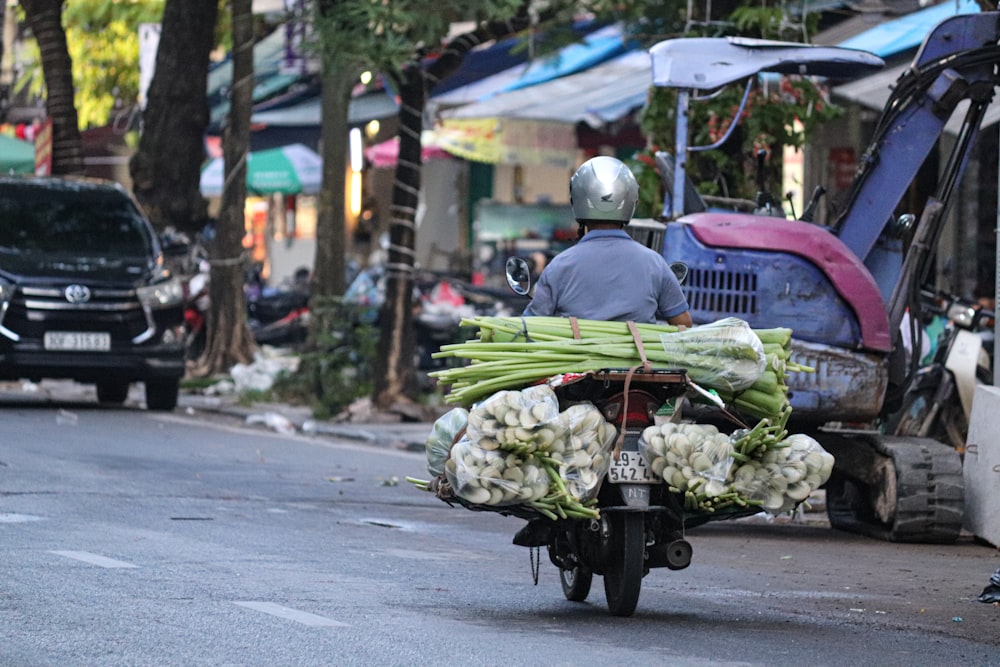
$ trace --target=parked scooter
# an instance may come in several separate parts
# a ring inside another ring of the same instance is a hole
[[[197,359],[204,352],[207,338],[207,321],[209,305],[209,266],[205,260],[199,263],[197,272],[183,280],[184,300],[185,345],[185,353],[188,360]]]
[[[992,346],[994,311],[982,307],[974,302],[953,296],[935,296],[925,292],[921,294],[924,312],[944,322],[944,326],[932,347],[932,360],[918,369],[909,383],[900,408],[887,420],[885,432],[902,436],[931,437],[954,446],[959,451],[964,451],[975,388],[978,384],[992,384],[992,362],[989,350]]]
[[[594,574],[602,575],[608,607],[613,616],[631,616],[636,607],[643,577],[653,568],[684,569],[691,563],[692,547],[684,538],[686,529],[707,521],[756,513],[760,508],[735,507],[731,513],[697,517],[686,515],[682,500],[652,474],[639,449],[640,436],[646,428],[655,424],[657,411],[669,401],[696,389],[683,370],[644,371],[624,368],[605,370],[572,378],[554,387],[561,407],[587,400],[598,407],[606,420],[616,426],[620,435],[618,456],[614,457],[597,497],[600,519],[551,519],[526,517],[530,521],[515,536],[514,543],[521,546],[546,547],[550,561],[559,569],[563,593],[569,601],[584,601],[589,594]],[[526,262],[520,258],[511,258],[507,264],[507,282],[516,293],[525,293],[530,289],[531,275]],[[682,281],[686,274],[686,266],[679,262],[673,269]]]

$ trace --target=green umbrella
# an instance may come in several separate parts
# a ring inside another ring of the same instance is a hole
[[[254,195],[277,193],[286,194],[315,194],[319,192],[322,179],[322,159],[316,152],[301,144],[292,144],[286,146],[253,152],[248,155],[247,168],[247,194]],[[224,162],[222,158],[215,158],[206,165],[201,174],[200,187],[202,194],[206,196],[221,196],[224,176]]]
[[[29,174],[34,172],[35,166],[35,149],[32,143],[4,135],[0,135],[0,174]]]

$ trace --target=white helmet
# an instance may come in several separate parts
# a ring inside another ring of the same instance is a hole
[[[616,222],[627,224],[634,214],[638,200],[638,184],[633,174],[625,164],[616,158],[605,156],[599,156],[589,160],[579,167],[570,179],[570,199],[574,218],[578,220],[590,220]]]

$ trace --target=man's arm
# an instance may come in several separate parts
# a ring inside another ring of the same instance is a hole
[[[693,321],[689,311],[684,311],[682,314],[667,318],[667,323],[674,325],[688,327],[693,327]]]
[[[555,306],[551,288],[543,272],[536,284],[532,299],[526,307],[522,314],[526,316],[553,316],[555,311]]]

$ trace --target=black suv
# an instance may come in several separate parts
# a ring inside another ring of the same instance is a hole
[[[166,268],[159,238],[129,193],[118,183],[88,179],[20,177],[0,177],[0,379],[27,379],[60,378],[95,384],[99,402],[121,404],[126,400],[131,382],[143,381],[147,408],[155,410],[172,410],[177,404],[179,383],[184,371],[182,287]]]

